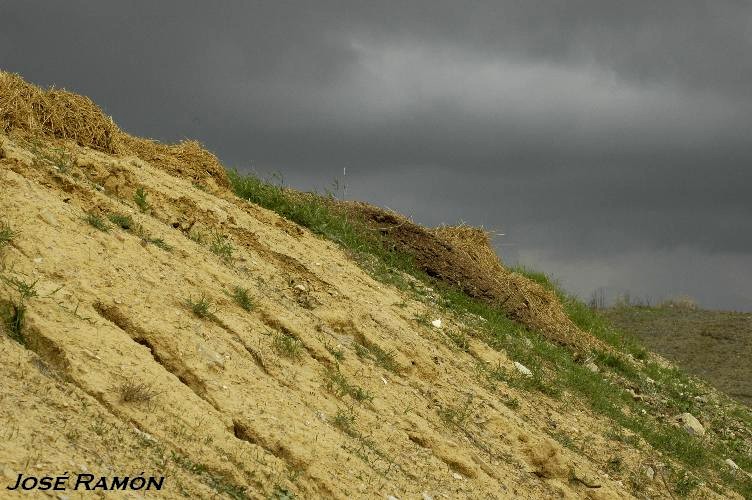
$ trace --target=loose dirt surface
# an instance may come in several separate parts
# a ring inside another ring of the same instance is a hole
[[[19,473],[57,474],[87,471],[124,475],[142,472],[167,476],[163,497],[207,497],[210,491],[238,490],[254,499],[289,490],[303,498],[420,497],[424,492],[437,498],[630,496],[626,488],[603,473],[610,444],[600,433],[609,424],[561,402],[479,382],[478,361],[512,367],[512,360],[474,340],[468,353],[453,349],[441,331],[417,323],[415,316],[440,314],[402,292],[374,281],[335,246],[263,209],[237,200],[227,191],[207,192],[136,157],[116,158],[66,142],[48,145],[71,150],[75,162],[67,172],[39,163],[21,137],[0,136],[0,212],[19,234],[2,253],[4,277],[34,285],[38,296],[28,299],[23,344],[0,335],[0,356],[4,369],[0,421],[9,434],[0,444],[3,480],[9,483]],[[577,453],[559,445],[547,435],[556,428],[589,437],[589,453]],[[106,221],[111,213],[127,215],[147,233],[170,246],[168,251]],[[152,396],[145,401],[122,401],[122,385],[128,382],[147,385]],[[361,401],[330,387],[333,372],[370,395]],[[234,250],[228,259],[211,252],[213,234],[223,234]],[[238,306],[230,296],[237,286],[247,288],[255,304],[250,312]],[[151,208],[141,213],[131,199],[138,186],[148,191]],[[440,416],[456,409],[467,413],[460,432]],[[186,303],[203,298],[211,310],[205,318],[197,317]],[[99,214],[110,228],[105,233],[86,222],[87,214]],[[595,489],[569,479],[571,470],[599,484]],[[458,319],[442,317],[445,329],[464,327]],[[390,353],[394,365],[378,364],[378,353]],[[15,293],[6,283],[2,297],[10,301]],[[515,410],[504,405],[504,400],[520,401]]]
[[[752,407],[752,364],[749,359],[752,354],[752,314],[732,312],[700,310],[672,307],[651,308],[647,307],[622,307],[605,310],[604,314],[610,321],[623,330],[634,334],[648,347],[692,373],[705,379],[734,398]]]

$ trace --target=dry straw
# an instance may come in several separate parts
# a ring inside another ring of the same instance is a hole
[[[106,114],[91,99],[68,91],[52,88],[45,90],[27,82],[17,74],[0,71],[0,132],[6,133],[17,130],[36,135],[43,135],[60,139],[71,140],[82,146],[115,155],[133,154],[171,173],[202,182],[210,178],[217,184],[223,186],[229,185],[223,168],[215,156],[195,141],[184,141],[175,145],[169,145],[146,139],[134,137],[120,130],[111,117]]]
[[[81,145],[112,154],[123,153],[120,141],[122,133],[112,119],[108,116],[89,98],[65,91],[52,88],[46,91],[23,80],[19,75],[0,71],[0,127],[5,134],[16,128],[34,134],[45,135],[63,139],[71,139]]]
[[[504,266],[492,246],[489,233],[482,228],[463,225],[456,226],[441,226],[432,230],[438,239],[451,245],[454,250],[473,262],[480,275],[494,282],[494,301],[525,325],[537,329],[556,341],[567,345],[581,347],[593,347],[597,342],[593,337],[582,332],[573,324],[563,309],[559,300],[554,292],[518,273],[511,271]]]

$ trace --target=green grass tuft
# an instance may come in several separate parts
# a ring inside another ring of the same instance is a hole
[[[272,343],[272,346],[278,354],[284,357],[292,359],[300,359],[302,356],[302,343],[295,337],[286,333],[275,333]]]
[[[143,187],[138,187],[134,193],[133,200],[140,210],[145,213],[149,211],[151,206],[148,200],[148,195]]]
[[[237,286],[234,290],[232,296],[236,303],[243,309],[247,311],[251,311],[254,306],[253,300],[250,296],[247,289]]]
[[[108,217],[111,222],[122,229],[129,230],[134,227],[134,222],[131,216],[117,213],[111,213]]]
[[[103,232],[108,232],[110,228],[107,224],[105,220],[99,216],[93,213],[88,213],[85,218],[86,222],[87,222],[93,227]]]
[[[195,301],[190,297],[186,300],[186,304],[191,311],[192,311],[194,315],[200,318],[210,318],[213,314],[212,307],[209,299],[203,294]]]
[[[14,231],[8,222],[4,220],[0,220],[0,249],[8,245],[12,242],[14,238],[18,236],[18,232]]]
[[[373,402],[373,395],[368,391],[360,387],[350,384],[338,367],[335,369],[328,368],[325,373],[325,388],[337,396],[341,396],[348,395],[357,401],[361,401]]]
[[[18,300],[0,301],[0,320],[4,326],[0,330],[5,330],[10,338],[25,346],[26,341],[23,332],[25,322],[28,300],[38,296],[36,289],[36,281],[30,284],[25,281],[15,277],[7,277],[0,274],[0,280],[17,294]]]
[[[215,234],[213,239],[210,245],[210,250],[217,255],[224,261],[231,261],[234,249],[231,243],[226,235]]]

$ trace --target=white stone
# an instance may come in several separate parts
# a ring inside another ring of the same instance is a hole
[[[522,374],[527,377],[532,377],[532,373],[530,369],[520,363],[515,361],[514,365],[518,372]]]
[[[701,423],[690,413],[684,413],[679,415],[677,419],[681,424],[683,429],[690,435],[702,436],[705,434],[705,430]]]
[[[584,365],[587,369],[594,373],[598,373],[599,372],[599,368],[592,360],[588,360]]]
[[[724,461],[724,463],[734,470],[738,470],[740,469],[738,465],[731,459],[729,458]]]
[[[211,366],[215,366],[221,368],[225,368],[225,358],[218,353],[212,350],[206,346],[199,343],[197,345],[197,351],[202,358]]]
[[[442,323],[441,319],[436,319],[431,322],[432,326],[436,328],[440,328],[442,327]]]
[[[649,466],[645,469],[645,474],[650,481],[654,481],[653,480],[655,476],[655,472],[653,468]]]
[[[453,478],[457,480],[462,480],[463,478],[464,477],[460,474],[455,472],[454,474],[453,472]]]

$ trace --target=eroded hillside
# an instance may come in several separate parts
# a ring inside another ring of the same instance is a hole
[[[103,138],[79,140],[71,130],[56,125],[54,115],[29,126],[15,124],[6,110],[39,90],[30,86],[23,95],[1,88],[0,181],[0,209],[5,237],[1,250],[0,312],[2,316],[0,421],[8,436],[0,442],[0,474],[8,485],[21,473],[42,475],[73,474],[166,476],[163,490],[148,493],[159,497],[303,498],[621,498],[639,496],[739,497],[749,483],[744,471],[723,471],[722,450],[695,464],[666,452],[675,448],[694,453],[721,438],[721,420],[714,408],[734,408],[725,399],[698,383],[685,390],[702,392],[706,407],[686,406],[709,427],[704,438],[689,436],[673,419],[673,381],[645,376],[649,361],[665,368],[660,358],[615,354],[615,346],[580,353],[519,326],[500,332],[500,319],[450,305],[438,286],[391,268],[383,280],[350,251],[269,210],[236,196],[213,156],[191,143],[171,147],[129,137],[115,127]],[[745,414],[734,421],[742,455],[750,437]],[[70,119],[88,123],[102,116],[88,112]],[[567,320],[565,331],[585,334]],[[641,434],[642,425],[664,430]]]

